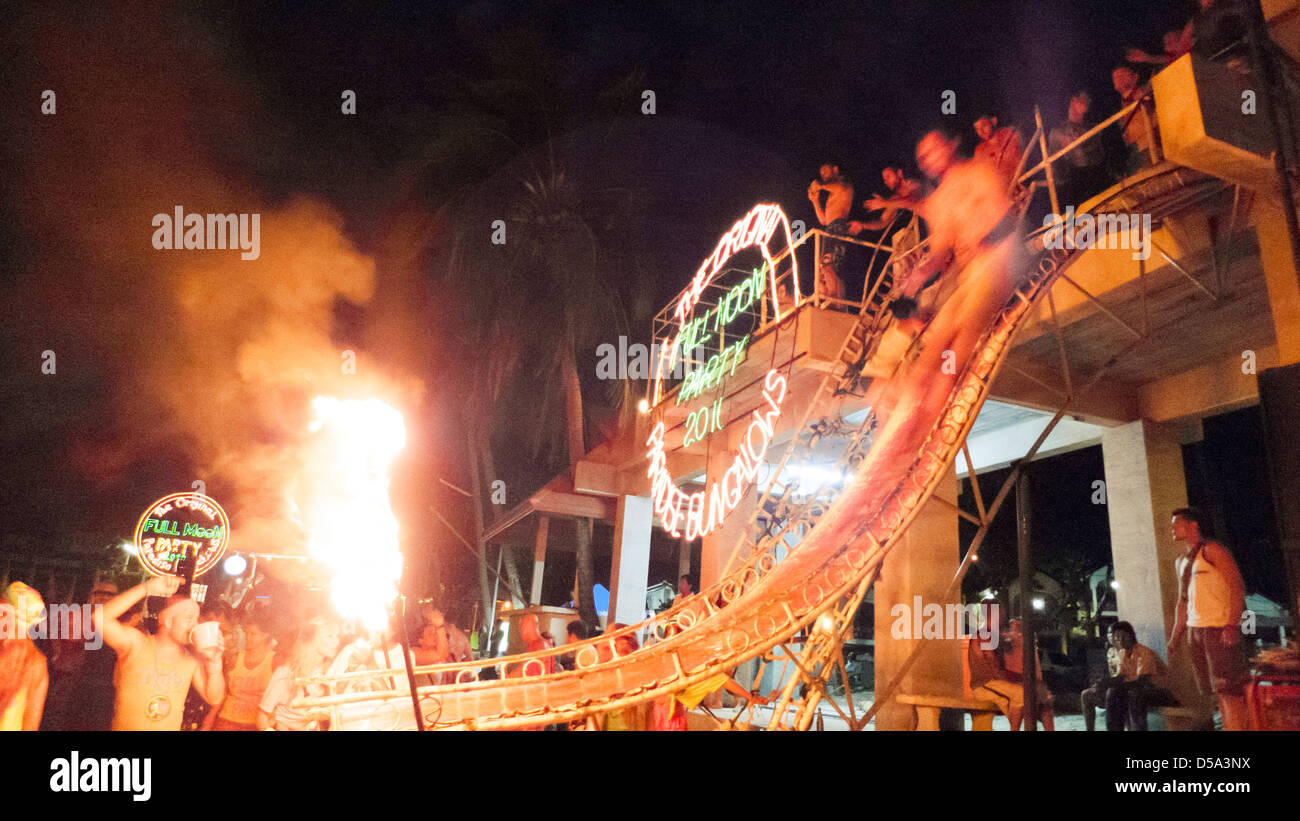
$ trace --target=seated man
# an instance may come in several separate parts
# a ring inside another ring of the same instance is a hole
[[[1108,731],[1124,731],[1127,718],[1135,731],[1147,731],[1147,713],[1150,707],[1178,705],[1177,699],[1164,687],[1167,673],[1166,665],[1154,650],[1137,642],[1135,631],[1130,623],[1121,620],[1110,629],[1112,647],[1108,651],[1108,667],[1114,671],[1105,692],[1106,722]],[[1090,709],[1086,708],[1085,719],[1091,730]]]
[[[1121,677],[1121,662],[1123,653],[1115,626],[1112,626],[1107,635],[1107,674],[1080,693],[1081,705],[1087,731],[1095,731],[1095,710],[1099,707],[1105,707],[1109,690],[1114,682]]]
[[[995,703],[1008,720],[1012,731],[1020,730],[1024,709],[1024,676],[1015,668],[1020,652],[1020,644],[1013,620],[1011,629],[1004,633],[1004,640],[995,648],[987,647],[984,642],[968,641],[971,698]],[[1052,710],[1052,697],[1041,681],[1040,669],[1037,684],[1039,718],[1048,732],[1054,730],[1054,714]]]

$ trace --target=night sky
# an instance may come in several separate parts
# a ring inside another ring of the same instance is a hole
[[[816,221],[804,192],[821,161],[833,157],[858,184],[857,201],[878,190],[880,167],[901,164],[916,177],[913,148],[924,131],[941,126],[973,146],[972,121],[987,111],[1031,134],[1035,104],[1049,125],[1062,121],[1071,90],[1089,88],[1098,116],[1119,106],[1108,75],[1130,45],[1158,52],[1162,32],[1182,25],[1196,4],[1151,0],[1027,1],[975,3],[447,3],[320,9],[314,4],[199,4],[137,12],[24,10],[4,24],[0,63],[7,89],[0,134],[13,149],[14,169],[0,184],[0,291],[11,308],[0,319],[1,366],[0,483],[4,534],[87,551],[128,535],[142,506],[194,477],[203,427],[176,423],[185,408],[153,412],[139,371],[150,352],[169,348],[167,307],[145,297],[153,289],[131,256],[152,230],[135,216],[134,186],[153,192],[138,213],[161,210],[193,184],[230,210],[282,210],[315,227],[316,216],[292,209],[306,197],[335,210],[337,236],[378,260],[373,301],[337,299],[321,331],[334,343],[355,345],[424,389],[413,419],[405,497],[418,531],[432,533],[418,512],[444,476],[465,483],[463,442],[454,426],[456,349],[427,273],[440,265],[437,238],[398,266],[400,229],[412,212],[431,219],[466,184],[489,203],[500,180],[487,168],[459,176],[440,167],[428,149],[467,84],[487,76],[517,78],[536,109],[500,112],[513,142],[530,151],[549,138],[564,169],[585,187],[634,191],[642,217],[622,238],[628,252],[651,262],[641,270],[609,272],[621,282],[634,332],[648,337],[649,317],[682,287],[721,232],[758,200],[781,202],[795,220]],[[1050,507],[1101,475],[1096,449],[1041,463],[1043,543],[1106,560],[1105,518],[1092,505]],[[1250,415],[1208,424],[1203,456],[1222,477],[1221,491],[1262,498],[1262,460],[1223,444],[1258,423]],[[1272,539],[1269,529],[1238,523],[1234,496],[1229,534],[1243,544]],[[60,376],[52,380],[38,372],[42,350],[60,351]],[[275,448],[281,435],[272,427],[244,434],[259,447]],[[41,90],[59,91],[59,115],[41,119]],[[469,569],[464,553],[448,548],[449,578]],[[357,92],[357,115],[340,115],[341,90]],[[939,113],[946,89],[957,93],[957,115]],[[516,466],[517,486],[546,478]],[[655,93],[655,114],[639,112],[646,89]],[[1247,583],[1263,584],[1262,569],[1246,562]],[[1263,508],[1249,508],[1251,522],[1272,521]],[[219,496],[231,486],[218,475],[209,491]],[[446,543],[446,533],[418,537],[430,546]],[[234,327],[259,332],[257,315]],[[274,305],[274,288],[259,297]]]

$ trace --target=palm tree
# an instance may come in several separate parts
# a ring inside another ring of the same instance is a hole
[[[459,77],[445,84],[455,93],[418,162],[422,177],[442,185],[456,181],[441,205],[455,227],[443,281],[457,301],[468,380],[464,409],[474,491],[476,529],[481,540],[485,519],[482,498],[497,474],[493,438],[506,432],[531,443],[529,453],[544,476],[565,464],[572,469],[587,451],[587,415],[578,364],[581,353],[629,327],[617,287],[611,283],[611,273],[644,269],[619,240],[621,228],[634,213],[635,198],[625,189],[585,187],[566,173],[560,156],[563,148],[552,136],[569,116],[543,63],[524,46],[493,49],[493,55],[510,55],[474,77]],[[596,622],[590,523],[580,520],[576,524],[578,607],[584,621]],[[496,410],[509,390],[531,390],[536,408],[524,418],[506,418]],[[631,386],[624,381],[607,400],[629,413]],[[486,612],[492,612],[485,558],[480,549],[480,576]],[[505,244],[491,243],[495,220],[505,221]],[[507,568],[513,588],[520,589],[512,556]],[[647,280],[628,279],[622,286],[645,289]]]

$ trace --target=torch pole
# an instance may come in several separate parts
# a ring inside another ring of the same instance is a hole
[[[409,632],[407,624],[406,611],[406,604],[407,600],[405,594],[400,594],[401,609],[400,614],[400,641],[407,680],[412,702],[417,731],[425,731],[411,660]]]

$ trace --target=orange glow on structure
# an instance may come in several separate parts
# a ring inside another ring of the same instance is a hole
[[[301,508],[309,555],[332,568],[331,600],[341,618],[358,620],[373,630],[386,625],[388,609],[395,597],[403,563],[398,538],[398,522],[390,504],[388,472],[395,457],[405,447],[406,435],[403,417],[396,409],[376,399],[344,399],[320,396],[312,401],[313,418],[309,430],[314,434],[308,464],[311,473],[302,479],[309,487],[309,503]]]

